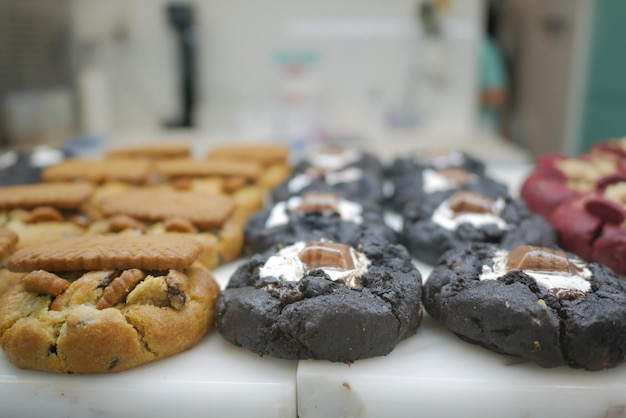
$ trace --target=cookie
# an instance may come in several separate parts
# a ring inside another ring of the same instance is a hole
[[[122,182],[131,185],[143,185],[149,182],[153,173],[152,165],[151,161],[129,158],[92,159],[75,158],[64,160],[63,162],[44,168],[41,173],[41,180],[47,182],[58,182],[85,181],[94,184],[102,184],[110,182]]]
[[[7,228],[0,227],[0,295],[4,293],[9,288],[19,281],[22,275],[22,274],[12,272],[8,270],[7,265],[8,258],[16,248],[19,238],[17,234],[11,230]]]
[[[553,212],[550,220],[558,235],[560,245],[567,250],[572,252],[587,260],[603,263],[618,273],[626,274],[626,207],[625,203],[626,193],[626,181],[617,181],[614,183],[605,185],[605,188],[594,193],[585,194],[562,203]]]
[[[84,234],[85,229],[94,219],[95,214],[90,211],[89,204],[94,188],[89,183],[58,183],[39,183],[11,186],[0,188],[0,224],[14,231],[19,237],[18,245],[20,248],[66,237]]]
[[[626,167],[623,161],[614,154],[593,152],[576,157],[571,157],[560,154],[550,154],[540,158],[533,170],[524,181],[520,191],[520,195],[532,211],[549,219],[554,211],[560,204],[588,193],[592,193],[603,187],[607,183],[619,179],[626,180]]]
[[[367,201],[378,204],[382,204],[384,200],[383,185],[383,167],[379,160],[373,155],[354,148],[327,147],[313,150],[303,161],[296,165],[293,176],[273,190],[271,194],[271,202],[284,201],[293,196],[297,196],[310,191],[324,190],[337,193],[344,198],[354,200]]]
[[[238,207],[248,215],[257,211],[263,206],[264,191],[258,184],[263,172],[262,166],[255,161],[209,160],[177,159],[157,162],[154,170],[161,183],[174,189],[201,192],[226,194],[233,197]]]
[[[245,228],[245,254],[250,255],[264,252],[273,247],[291,244],[298,241],[310,241],[324,238],[329,240],[351,245],[356,245],[366,233],[392,243],[397,241],[396,233],[386,225],[382,210],[379,206],[367,202],[363,203],[344,199],[332,192],[307,192],[302,197],[294,196],[285,201],[276,203],[270,207],[255,214],[247,222]]]
[[[216,328],[227,341],[261,355],[290,359],[321,359],[336,362],[351,362],[361,359],[389,354],[400,341],[416,333],[422,319],[421,277],[404,246],[363,241],[357,248],[329,241],[296,242],[277,251],[255,256],[239,266],[218,298],[216,310]]]
[[[191,149],[187,144],[176,143],[158,144],[150,144],[120,147],[109,149],[106,153],[105,158],[131,158],[154,159],[158,160],[162,159],[183,158],[188,158],[192,156]]]
[[[556,234],[547,220],[529,211],[522,200],[513,198],[505,194],[493,197],[467,190],[460,190],[455,192],[442,192],[433,194],[420,201],[409,202],[402,215],[402,229],[399,237],[414,257],[429,264],[434,264],[444,252],[473,242],[496,243],[505,248],[510,249],[522,244],[549,246],[556,244]]]
[[[572,254],[553,248],[526,246],[517,247],[509,251],[494,245],[477,244],[448,252],[435,267],[424,284],[424,305],[429,315],[442,323],[451,331],[467,342],[474,343],[496,352],[520,357],[546,368],[565,366],[595,370],[615,367],[624,361],[626,350],[626,284],[608,268],[597,263],[586,263]]]
[[[427,166],[417,166],[405,172],[398,170],[396,175],[389,178],[390,190],[387,200],[389,208],[397,212],[401,212],[409,201],[419,201],[432,194],[443,192],[459,190],[469,190],[492,196],[500,195],[507,192],[507,185],[482,174],[480,170],[476,172],[470,171],[463,166],[455,167],[445,167],[439,168]]]
[[[480,160],[463,151],[456,149],[443,147],[441,148],[428,148],[407,157],[396,157],[385,171],[387,177],[392,178],[406,175],[429,168],[435,170],[441,170],[453,168],[460,168],[469,173],[473,173],[481,176],[485,175],[486,168],[484,163]]]
[[[208,268],[213,268],[236,259],[242,253],[244,238],[244,223],[246,218],[237,212],[235,202],[231,197],[224,195],[164,189],[145,188],[140,190],[119,194],[102,202],[102,212],[105,218],[91,226],[88,233],[95,235],[100,234],[145,234],[149,235],[174,234],[189,234],[202,243],[203,250],[198,260]]]
[[[0,343],[8,360],[17,367],[57,373],[105,373],[118,372],[179,353],[193,346],[212,328],[215,302],[219,287],[208,271],[193,263],[202,248],[193,238],[180,236],[138,237],[108,236],[104,237],[79,237],[17,251],[9,260],[10,269],[27,272],[21,281],[0,297]]]

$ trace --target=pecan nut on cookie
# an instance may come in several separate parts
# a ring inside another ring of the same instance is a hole
[[[257,354],[289,359],[320,359],[338,362],[350,362],[360,359],[389,354],[400,341],[416,333],[422,319],[421,276],[404,247],[397,245],[364,242],[357,248],[329,241],[294,242],[278,251],[255,256],[238,268],[218,298],[216,320],[216,327],[225,339],[238,346],[242,346]]]
[[[0,297],[0,344],[8,360],[17,367],[59,373],[101,373],[118,372],[179,353],[194,346],[213,326],[214,306],[219,287],[209,272],[194,263],[201,250],[200,244],[187,236],[98,236],[72,238],[31,247],[16,252],[9,258],[9,269],[25,273],[23,279]]]
[[[490,244],[476,244],[445,253],[424,284],[424,305],[429,315],[439,321],[463,340],[479,345],[496,352],[520,357],[546,368],[565,366],[595,370],[615,367],[624,362],[626,353],[626,284],[610,269],[597,263],[589,263],[560,249],[530,246],[521,246],[509,251]]]

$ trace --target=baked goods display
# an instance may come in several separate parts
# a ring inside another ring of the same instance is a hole
[[[200,244],[191,237],[175,236],[116,236],[76,237],[17,250],[8,260],[10,270],[25,273],[21,281],[2,295],[0,302],[0,343],[8,360],[18,367],[60,373],[101,373],[118,372],[179,353],[195,345],[213,326],[214,306],[219,287],[208,270],[194,263],[201,250]]]
[[[615,367],[624,362],[626,350],[626,283],[607,267],[594,262],[588,263],[573,255],[560,250],[530,246],[521,246],[508,251],[493,245],[478,244],[449,252],[438,262],[424,286],[424,305],[429,315],[438,320],[462,339],[497,352],[521,357],[546,368],[567,365],[571,367],[598,370]]]
[[[586,153],[574,157],[561,154],[552,154],[541,158],[523,183],[520,194],[531,210],[549,220],[557,232],[560,246],[588,260],[603,263],[619,274],[626,274],[626,264],[623,260],[625,235],[626,229],[623,228],[624,198],[623,189],[626,182],[626,139],[610,141],[604,141],[597,144]]]
[[[92,373],[117,372],[191,348],[214,326],[222,339],[259,355],[287,359],[316,359],[346,363],[389,354],[408,337],[419,338],[424,310],[464,339],[496,351],[526,358],[543,367],[567,366],[592,370],[614,367],[623,362],[621,338],[601,338],[622,333],[624,284],[611,270],[622,270],[622,227],[626,219],[626,181],[621,175],[626,146],[620,143],[600,146],[581,158],[546,156],[524,184],[522,200],[511,195],[505,184],[487,175],[482,161],[455,150],[435,150],[393,160],[388,166],[363,149],[335,146],[315,149],[298,162],[290,161],[289,148],[276,144],[218,146],[198,158],[185,146],[133,147],[111,151],[98,160],[71,159],[42,170],[41,183],[0,188],[0,224],[19,238],[6,255],[0,254],[0,272],[10,272],[14,280],[0,301],[0,340],[8,360],[19,367],[57,372]],[[22,232],[39,223],[47,235],[60,223],[70,223],[73,229],[39,241]],[[220,291],[209,271],[239,259],[240,263]],[[196,283],[201,303],[189,305],[192,290],[175,290]],[[87,343],[81,340],[84,323],[101,324],[90,332]],[[104,337],[129,350],[105,351]],[[422,284],[421,263],[436,267]],[[199,311],[202,304],[206,318],[186,317],[183,312]],[[174,325],[156,328],[161,313]],[[389,222],[389,214],[401,220],[399,228]],[[143,257],[142,251],[162,251],[153,257]]]
[[[461,247],[471,243],[495,243],[508,250],[522,244],[552,246],[556,244],[556,235],[551,225],[544,218],[529,211],[522,200],[513,198],[506,193],[493,196],[478,193],[463,189],[453,191],[443,191],[425,196],[420,200],[412,200],[406,203],[402,216],[403,222],[400,241],[405,244],[414,257],[429,264],[435,264],[440,256],[449,250]]]
[[[218,298],[216,328],[225,339],[258,354],[288,359],[322,359],[337,362],[351,362],[361,359],[388,354],[401,341],[416,333],[422,319],[421,276],[404,247],[365,239],[354,246],[328,241],[297,242],[274,252],[254,256],[238,268]]]

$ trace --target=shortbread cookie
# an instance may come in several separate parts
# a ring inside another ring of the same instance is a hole
[[[521,357],[546,368],[567,365],[574,368],[597,370],[614,367],[624,362],[626,354],[626,283],[608,268],[596,263],[586,263],[577,257],[560,250],[541,247],[523,246],[507,251],[493,245],[474,245],[446,253],[432,272],[424,286],[424,304],[429,315],[442,323],[462,339],[497,352]]]
[[[422,319],[421,276],[403,246],[362,241],[357,247],[326,241],[311,242],[298,242],[283,248],[278,252],[256,255],[237,269],[218,298],[216,313],[216,327],[225,339],[236,345],[244,347],[257,354],[289,359],[321,359],[338,362],[349,362],[370,357],[385,355],[392,351],[399,342],[416,333]]]
[[[264,143],[262,144],[245,144],[225,145],[214,147],[208,152],[206,159],[212,161],[233,161],[237,162],[250,161],[261,164],[263,171],[256,183],[265,190],[272,190],[289,178],[292,173],[292,165],[290,160],[291,152],[291,148],[287,145],[275,143]]]
[[[513,198],[506,194],[493,197],[465,190],[460,190],[455,192],[444,192],[433,194],[420,201],[413,201],[408,203],[402,215],[403,221],[401,240],[414,257],[429,264],[434,264],[441,255],[448,250],[466,245],[473,242],[496,243],[507,249],[513,248],[523,244],[546,246],[556,245],[556,234],[547,220],[529,211],[522,200]]]
[[[131,185],[144,185],[149,182],[153,173],[152,165],[151,161],[128,158],[94,159],[74,158],[76,159],[68,159],[58,164],[47,167],[41,172],[42,181],[49,182],[57,182],[86,181],[95,184],[102,184],[110,182],[122,182]]]
[[[159,161],[155,166],[155,172],[162,186],[179,190],[186,190],[196,192],[219,193],[231,196],[239,208],[249,216],[263,206],[264,190],[257,184],[262,175],[263,169],[261,165],[253,161],[245,161],[177,159]]]
[[[7,268],[7,262],[9,257],[16,248],[19,237],[15,232],[7,228],[0,227],[0,295],[16,283],[17,283],[23,274],[12,272]]]
[[[0,225],[10,229],[17,233],[19,237],[18,247],[21,248],[36,244],[71,236],[81,235],[96,215],[90,210],[89,203],[94,190],[93,186],[87,183],[34,183],[36,184],[19,185],[0,188]]]
[[[299,241],[308,241],[325,239],[351,245],[356,245],[366,233],[392,243],[397,241],[396,233],[385,223],[382,209],[377,205],[344,199],[332,192],[307,192],[302,197],[294,196],[283,202],[278,202],[270,207],[257,213],[250,218],[245,227],[245,254],[250,255],[264,252],[273,247],[280,245],[284,246]]]
[[[169,234],[180,234],[189,235],[202,243],[203,250],[198,260],[210,269],[233,260],[240,256],[243,248],[245,218],[238,213],[233,199],[225,195],[163,189],[143,188],[143,189],[117,195],[102,202],[102,212],[105,218],[90,227],[89,234],[102,234],[119,233],[135,235],[140,234],[154,235]]]
[[[192,156],[190,145],[179,143],[152,143],[148,144],[131,146],[120,146],[116,148],[112,148],[107,151],[105,157],[110,158],[135,158],[156,160],[178,158],[188,158]]]
[[[20,250],[9,259],[10,269],[26,272],[21,282],[10,289],[0,298],[0,342],[8,360],[18,367],[58,373],[101,373],[118,372],[176,354],[193,346],[211,329],[214,317],[214,303],[220,288],[208,271],[193,262],[202,250],[200,244],[188,236],[100,236],[96,237],[79,237]]]

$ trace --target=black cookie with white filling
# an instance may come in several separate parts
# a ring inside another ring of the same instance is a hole
[[[425,198],[420,202],[415,201],[407,204],[403,213],[403,223],[400,238],[414,257],[429,264],[435,264],[440,256],[446,251],[463,246],[469,243],[492,243],[501,245],[504,249],[511,249],[523,244],[546,246],[556,245],[556,235],[551,225],[544,218],[530,212],[523,201],[504,194],[493,198],[489,196],[464,190],[453,192],[441,192]]]
[[[422,319],[421,276],[403,246],[363,243],[359,249],[327,241],[300,242],[284,248],[277,253],[255,256],[238,268],[218,298],[216,327],[225,339],[238,346],[242,346],[257,354],[289,359],[321,359],[337,362],[352,362],[360,359],[389,354],[399,342],[416,333]]]
[[[388,205],[393,210],[401,212],[408,203],[414,201],[419,201],[431,195],[443,192],[452,192],[458,190],[467,190],[493,197],[507,193],[508,189],[506,185],[487,176],[481,172],[477,173],[469,170],[465,167],[419,167],[413,170],[409,170],[401,174],[391,177],[389,181],[393,191],[388,199]]]
[[[271,202],[277,202],[284,201],[293,196],[301,195],[306,192],[323,190],[337,193],[347,199],[355,199],[382,204],[384,200],[383,191],[383,167],[379,160],[373,155],[354,148],[329,147],[324,149],[316,150],[305,159],[296,165],[293,176],[273,190],[271,194]]]
[[[598,370],[614,367],[624,362],[626,353],[626,284],[608,268],[596,263],[586,263],[573,255],[560,250],[529,246],[521,246],[509,251],[490,245],[476,244],[446,253],[432,272],[424,286],[424,302],[427,312],[462,339],[497,352],[521,357],[546,368],[562,366]]]
[[[250,255],[263,252],[278,245],[286,245],[299,241],[310,241],[324,238],[330,240],[350,245],[359,243],[365,233],[392,243],[397,241],[396,233],[386,225],[381,208],[377,205],[369,202],[362,203],[342,198],[333,192],[307,192],[302,197],[294,196],[285,201],[278,202],[271,207],[256,213],[247,222],[245,228],[245,254]]]

